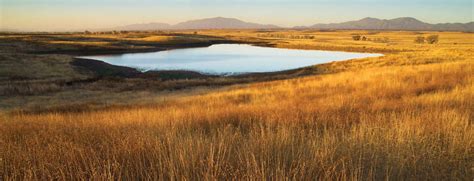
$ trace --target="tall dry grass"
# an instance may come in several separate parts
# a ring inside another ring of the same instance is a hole
[[[253,84],[234,89],[197,96],[165,100],[150,106],[119,108],[74,113],[54,112],[39,114],[17,113],[5,113],[0,116],[0,137],[3,180],[33,179],[37,180],[56,179],[64,180],[89,179],[166,180],[170,179],[189,180],[241,179],[258,180],[266,179],[327,180],[361,180],[470,180],[474,179],[474,134],[473,123],[474,91],[472,58],[467,60],[421,65],[389,66],[346,71],[341,73]]]

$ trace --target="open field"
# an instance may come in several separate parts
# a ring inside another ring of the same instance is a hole
[[[0,35],[11,47],[2,47],[0,72],[2,84],[1,104],[6,110],[0,113],[0,173],[5,180],[32,179],[42,180],[47,179],[170,179],[188,180],[205,179],[235,179],[362,180],[474,180],[474,131],[473,127],[474,87],[474,34],[454,32],[295,31],[213,30],[209,31],[183,31],[167,34],[147,33],[122,35]],[[72,55],[91,50],[95,52],[115,52],[144,51],[184,47],[188,41],[207,42],[196,46],[221,42],[244,42],[284,48],[334,50],[385,53],[383,57],[334,62],[285,72],[232,77],[211,77],[193,76],[182,79],[173,76],[165,78],[162,72],[149,75],[123,76],[124,69],[104,65],[95,69],[75,65]],[[439,34],[440,41],[436,44],[416,44],[415,37]],[[371,40],[356,41],[352,38],[357,33]],[[106,68],[108,75],[99,74]],[[24,73],[36,70],[32,75]],[[48,52],[56,54],[37,54]]]
[[[173,91],[192,88],[206,89],[234,84],[293,78],[298,76],[332,73],[354,69],[398,65],[424,64],[466,59],[472,57],[473,33],[441,32],[407,32],[343,31],[285,31],[267,32],[248,30],[210,30],[204,31],[157,32],[130,32],[118,34],[105,33],[97,34],[8,34],[0,35],[0,53],[0,99],[5,100],[0,102],[0,108],[4,109],[49,107],[81,104],[122,104],[135,103],[134,92],[143,91],[146,98],[153,97],[161,97],[161,91]],[[74,60],[73,55],[79,55],[155,51],[177,48],[200,46],[206,46],[216,43],[242,43],[242,42],[275,47],[368,52],[381,52],[387,55],[380,58],[330,63],[281,73],[251,75],[243,77],[211,77],[191,72],[152,72],[137,76],[137,71],[98,63],[92,63]],[[418,36],[426,36],[436,34],[441,35],[441,41],[436,45],[424,44],[414,44],[414,39]],[[355,41],[351,39],[355,33],[369,37],[370,41]],[[81,95],[81,99],[77,99],[72,95]],[[414,51],[416,51],[416,61],[413,61]],[[99,45],[96,42],[106,42]],[[448,57],[443,55],[450,53]]]

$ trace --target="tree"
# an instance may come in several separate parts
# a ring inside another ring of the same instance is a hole
[[[414,42],[416,43],[423,44],[425,41],[425,37],[421,36],[419,36],[415,38]]]
[[[430,44],[434,44],[438,42],[439,40],[439,36],[437,35],[431,35],[426,38],[426,42]]]
[[[353,40],[358,41],[361,39],[361,35],[354,35],[352,36]]]

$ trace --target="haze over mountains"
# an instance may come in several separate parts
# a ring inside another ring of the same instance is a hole
[[[423,22],[414,18],[408,17],[397,18],[388,20],[368,17],[360,20],[340,23],[321,24],[317,24],[310,26],[304,26],[290,27],[297,29],[352,29],[361,30],[363,29],[368,30],[415,30],[422,31],[420,30],[443,31],[465,31],[474,32],[474,22],[464,23],[452,23],[432,24]],[[234,18],[229,18],[217,17],[215,18],[210,18],[187,21],[173,25],[161,23],[135,24],[111,28],[107,28],[106,30],[175,30],[182,29],[180,30],[199,29],[276,29],[289,28],[287,27],[281,27],[274,25],[245,22]]]
[[[246,22],[233,18],[229,18],[217,17],[215,18],[209,18],[196,20],[192,20],[176,24],[177,25],[172,25],[164,23],[158,23],[138,24],[128,25],[119,27],[111,28],[107,29],[114,30],[159,30],[182,29],[240,29],[273,29],[282,28],[275,25],[268,25],[253,23]]]
[[[312,26],[306,27],[295,27],[298,28],[325,29],[351,29],[384,30],[421,30],[444,31],[474,31],[474,22],[464,23],[452,23],[432,24],[426,23],[421,21],[414,18],[408,17],[397,18],[388,20],[382,19],[372,18],[368,17],[360,20],[354,21],[350,21],[341,23],[321,24],[316,24]]]
[[[212,18],[196,20],[187,21],[173,26],[172,27],[176,29],[237,29],[235,28],[244,29],[269,29],[282,28],[275,25],[260,24],[254,23],[245,22],[234,18],[228,18],[218,17],[216,18]]]
[[[295,29],[331,29],[338,30],[342,29],[353,30],[408,30],[423,31],[421,30],[430,31],[455,31],[474,32],[474,22],[464,23],[447,23],[431,24],[409,17],[405,17],[386,20],[387,19],[380,19],[368,17],[360,20],[343,22],[341,23],[317,24],[310,26],[282,27],[276,25],[266,24],[261,24],[242,21],[238,19],[232,18],[217,17],[215,18],[210,18],[187,21],[173,25],[164,23],[160,23],[132,24],[118,27],[95,29],[89,29],[93,31],[107,31],[116,30],[120,31],[124,30],[131,31],[136,31],[143,30],[147,31],[154,30],[180,30],[203,29],[288,29],[286,28]],[[17,32],[22,30],[4,28],[0,30],[1,31]],[[73,30],[76,31],[85,31],[83,30]]]

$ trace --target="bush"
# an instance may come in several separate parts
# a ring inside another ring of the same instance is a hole
[[[425,41],[425,37],[421,36],[417,36],[419,37],[416,37],[414,42],[416,43],[423,44]]]
[[[426,42],[430,44],[434,44],[438,42],[439,40],[439,36],[437,35],[431,35],[426,38]]]
[[[361,40],[361,35],[354,35],[352,36],[353,40],[357,41]]]

